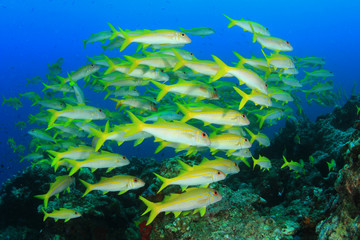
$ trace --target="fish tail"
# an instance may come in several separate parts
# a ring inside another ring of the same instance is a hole
[[[57,119],[60,113],[60,111],[57,111],[53,109],[47,109],[47,111],[51,113],[51,116],[48,123],[48,127],[52,126]]]
[[[184,116],[181,120],[182,122],[186,122],[192,118],[191,113],[186,107],[178,103],[176,103],[176,104],[181,112],[185,115]]]
[[[160,143],[158,147],[157,147],[154,153],[155,154],[156,154],[162,150],[167,146],[169,145],[169,142],[163,141],[161,142]]]
[[[26,85],[27,87],[30,82],[30,79],[28,78],[26,78],[27,82]]]
[[[173,66],[173,71],[175,71],[179,69],[185,65],[186,64],[186,60],[184,60],[182,56],[173,48],[173,53],[174,51],[175,57],[176,57],[178,61],[174,67]]]
[[[259,128],[262,128],[263,125],[265,120],[266,116],[264,116],[257,114],[253,114],[258,118],[259,124]]]
[[[52,150],[47,150],[48,153],[54,156],[54,158],[52,158],[52,161],[51,166],[55,166],[58,161],[59,161],[61,157],[59,152],[56,152]]]
[[[242,98],[241,102],[240,100],[239,108],[237,109],[241,110],[245,105],[249,99],[250,97],[250,95],[248,95],[244,92],[238,88],[237,87],[233,87],[236,91]]]
[[[238,53],[234,51],[233,52],[238,59],[239,57],[239,63],[238,61],[237,67],[241,66],[242,67],[244,66],[242,65],[246,63],[246,59]]]
[[[128,111],[126,112],[128,113],[130,118],[133,123],[133,127],[132,127],[122,136],[126,137],[131,136],[137,133],[142,131],[142,130],[146,124],[139,119],[132,113]]]
[[[115,106],[116,109],[120,107],[122,105],[123,101],[123,100],[116,99],[114,98],[109,98],[112,100],[116,102],[116,108]]]
[[[124,40],[120,48],[120,52],[123,51],[133,40],[135,38],[130,36],[120,28],[119,29],[120,33],[123,35],[124,39]]]
[[[177,160],[180,165],[184,170],[188,171],[192,171],[193,169],[194,168],[190,166],[184,162],[180,160]]]
[[[152,202],[148,200],[141,196],[139,196],[139,199],[142,200],[147,207],[146,211],[142,214],[142,216],[149,212],[151,210],[150,215],[147,221],[147,225],[151,224],[151,223],[160,212],[159,204],[155,203]]]
[[[283,156],[284,164],[280,167],[282,168],[286,167],[289,163],[285,157],[286,156]]]
[[[3,100],[2,105],[4,105],[6,103],[7,99],[3,96],[2,95]]]
[[[142,59],[138,59],[130,56],[124,55],[124,58],[130,62],[131,64],[130,68],[129,69],[128,74],[132,72],[139,64],[141,60]]]
[[[44,213],[43,221],[44,221],[48,218],[49,214],[45,211],[45,208],[42,208],[42,212]]]
[[[41,91],[43,92],[49,89],[50,87],[50,86],[42,82],[43,86],[44,84],[44,89]],[[61,76],[56,76],[59,77]]]
[[[72,166],[70,173],[69,171],[69,176],[71,176],[77,172],[80,168],[81,167],[81,163],[75,160],[70,159],[66,159],[65,161]]]
[[[249,23],[250,26],[253,34],[253,43],[256,42],[257,38],[257,35],[252,25],[252,23]]]
[[[257,136],[247,128],[245,127],[244,127],[246,131],[247,131],[251,138],[250,143],[252,144],[255,140]]]
[[[156,99],[157,102],[161,100],[168,92],[170,90],[170,86],[169,86],[165,84],[159,83],[161,82],[153,81],[154,80],[150,81],[157,87],[160,89],[161,89]]]
[[[60,87],[58,88],[61,88],[64,84],[65,86],[66,80],[66,79],[60,76],[56,76],[56,77],[59,81],[60,83]]]
[[[154,174],[159,180],[163,182],[163,183],[157,193],[161,192],[162,190],[170,184],[170,179],[168,179],[159,175],[155,173]]]
[[[105,71],[104,75],[110,74],[110,73],[114,72],[116,68],[116,64],[114,64],[111,60],[111,59],[104,55],[104,57],[109,66],[107,70]]]
[[[84,52],[87,42],[86,40],[83,40],[83,45],[84,43],[83,50]]]
[[[230,22],[228,26],[228,28],[230,28],[234,26],[235,26],[236,22],[235,20],[231,18],[224,14],[224,16],[230,20]]]
[[[212,55],[213,58],[220,68],[217,73],[213,76],[212,77],[210,81],[211,82],[218,80],[220,78],[226,74],[230,69],[231,68],[224,63],[224,62],[214,55]]]
[[[44,200],[44,208],[46,209],[47,208],[48,200],[48,195],[46,194],[42,194],[44,195],[35,195],[34,197],[39,199]]]
[[[78,180],[86,187],[85,193],[81,196],[83,197],[87,195],[87,194],[93,190],[94,185],[87,182],[81,179]]]
[[[109,40],[111,40],[115,38],[119,35],[119,31],[116,30],[112,24],[108,23],[108,24],[112,31],[112,35],[110,36]]]
[[[90,127],[89,129],[94,136],[97,140],[95,147],[95,151],[98,151],[107,139],[109,136],[109,121],[107,121],[104,132],[102,132],[94,128]]]
[[[254,170],[257,163],[257,160],[253,157],[252,156],[253,162],[253,170]]]
[[[104,101],[106,99],[111,95],[112,91],[104,87],[104,88],[107,93],[104,98]]]

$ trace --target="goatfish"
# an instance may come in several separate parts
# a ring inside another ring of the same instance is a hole
[[[213,100],[219,99],[216,89],[212,87],[212,86],[199,81],[192,80],[190,81],[186,81],[182,79],[179,79],[177,83],[172,85],[166,85],[155,81],[151,81],[153,84],[161,90],[158,95],[156,99],[156,101],[160,101],[168,92],[173,92],[171,93],[179,94],[184,96],[188,96],[197,97],[197,100],[208,99],[215,99]]]
[[[51,113],[51,116],[48,123],[48,128],[52,126],[57,119],[59,117],[63,117],[68,118],[70,123],[72,119],[93,120],[101,120],[106,118],[106,116],[102,109],[90,106],[82,105],[75,106],[67,105],[66,106],[63,110],[57,111],[53,109],[47,109],[47,111]]]
[[[285,168],[287,165],[291,171],[292,170],[297,173],[305,173],[304,164],[304,163],[302,160],[301,163],[296,162],[292,160],[289,163],[287,160],[285,157],[286,156],[283,156],[284,162],[284,163],[281,167],[281,168]]]
[[[255,134],[247,128],[245,126],[245,130],[247,131],[251,138],[250,143],[253,143],[255,140],[259,142],[259,144],[264,146],[266,147],[270,146],[270,140],[265,134],[258,132],[260,133]]]
[[[185,171],[192,171],[198,169],[205,168],[209,168],[218,170],[222,172],[226,175],[231,174],[235,174],[241,171],[236,163],[230,160],[218,157],[217,158],[216,156],[214,160],[210,160],[204,157],[203,158],[200,164],[198,165],[189,166],[189,165],[180,160],[177,160],[181,166]]]
[[[155,104],[151,101],[145,98],[141,97],[134,97],[128,96],[127,98],[121,99],[109,98],[112,100],[116,102],[116,109],[120,107],[121,106],[120,110],[126,106],[128,106],[131,108],[135,108],[147,110],[155,112],[157,111],[157,108]]]
[[[240,101],[239,108],[237,109],[241,110],[246,104],[249,100],[253,102],[256,105],[261,105],[261,110],[265,105],[265,107],[269,107],[272,106],[272,102],[269,96],[263,93],[253,90],[252,91],[250,94],[247,94],[238,88],[234,86],[235,91],[242,97],[242,100]]]
[[[259,157],[260,158],[256,159],[253,157],[252,156],[253,162],[253,169],[255,169],[255,166],[258,165],[262,171],[263,168],[263,171],[268,170],[272,167],[271,162],[267,157],[259,155]]]
[[[149,69],[148,67],[144,66],[138,66],[130,72],[129,72],[131,65],[127,63],[125,64],[116,64],[110,59],[106,56],[104,56],[109,66],[109,68],[105,71],[105,75],[109,74],[115,71],[127,74],[128,75],[134,77],[148,79],[153,79],[153,80],[165,82],[169,80],[169,76],[162,70],[156,69]]]
[[[150,215],[147,221],[147,225],[151,224],[151,223],[159,213],[164,212],[168,213],[173,212],[176,218],[180,215],[182,211],[187,211],[196,209],[194,213],[199,211],[201,216],[204,216],[207,206],[213,203],[220,201],[222,198],[221,194],[216,190],[209,188],[189,188],[183,193],[177,194],[173,193],[169,196],[166,196],[162,202],[155,203],[149,201],[140,195],[138,199],[142,200],[147,207],[146,211],[141,215],[144,215],[150,211]]]
[[[230,22],[228,26],[228,28],[230,28],[236,25],[240,27],[245,31],[251,32],[252,33],[256,33],[267,36],[270,36],[270,34],[267,28],[263,26],[258,23],[251,21],[244,20],[243,18],[240,20],[235,20],[231,18],[226,15],[223,15],[230,20]]]
[[[38,139],[39,139],[51,142],[56,143],[56,140],[44,131],[40,129],[32,129],[27,133],[29,134]]]
[[[49,213],[46,212],[45,209],[42,209],[44,216],[43,221],[44,221],[49,217],[54,219],[56,223],[59,219],[64,219],[65,221],[63,222],[67,222],[71,219],[81,217],[81,213],[75,210],[63,208],[58,209],[60,210],[54,210],[53,212]]]
[[[64,152],[56,152],[52,150],[48,150],[48,153],[54,156],[51,166],[53,166],[60,160],[64,158],[78,160],[85,159],[89,157],[90,153],[96,153],[94,149],[94,148],[88,146],[82,145],[80,145],[76,147],[70,146],[68,150]]]
[[[211,80],[211,81],[215,81],[220,78],[227,74],[230,74],[238,79],[240,84],[245,83],[245,85],[252,89],[255,89],[260,92],[266,95],[268,94],[267,85],[263,79],[254,72],[249,69],[232,67],[227,66],[225,63],[218,58],[216,56],[212,55],[213,58],[220,68],[220,69],[216,74]]]
[[[253,42],[257,42],[256,41],[263,47],[261,48],[267,48],[267,49],[275,51],[277,53],[281,51],[291,51],[294,49],[293,48],[289,42],[289,41],[284,40],[279,38],[273,37],[272,36],[260,35],[253,30],[253,28],[252,24],[250,24],[253,34]]]
[[[44,201],[44,207],[46,210],[48,202],[49,198],[50,198],[55,195],[58,198],[60,192],[65,191],[63,190],[68,189],[68,192],[70,192],[70,184],[71,186],[74,182],[76,180],[72,177],[65,175],[63,176],[57,176],[55,182],[51,183],[50,186],[50,187],[47,193],[42,195],[35,195],[34,197],[39,199],[43,199]]]
[[[103,31],[98,33],[92,34],[91,35],[87,40],[83,40],[84,45],[83,49],[83,51],[88,43],[93,43],[98,41],[102,41],[100,42],[105,43],[105,41],[111,37],[112,33],[112,31],[106,30],[108,31]]]
[[[245,126],[251,124],[246,116],[246,115],[239,112],[235,110],[222,108],[210,108],[208,107],[191,110],[180,104],[176,103],[181,112],[185,115],[184,116],[181,121],[185,122],[191,119],[197,119],[203,121],[205,125],[212,124],[224,125],[228,127],[235,126]]]
[[[104,132],[101,132],[101,131],[91,127],[89,128],[91,132],[94,136],[95,147],[95,151],[98,151],[104,143],[105,141],[110,140],[117,141],[119,147],[124,141],[129,141],[136,140],[134,146],[136,146],[142,142],[145,138],[148,138],[152,136],[151,134],[144,132],[141,131],[130,136],[126,137],[124,137],[127,131],[128,131],[133,127],[132,124],[119,125],[114,127],[112,131],[109,130],[109,122],[107,122],[105,126]]]
[[[185,145],[198,146],[210,146],[210,141],[206,133],[188,124],[176,121],[172,122],[168,122],[164,120],[160,119],[157,122],[150,124],[145,123],[138,119],[135,115],[130,112],[128,112],[130,118],[134,124],[128,131],[124,136],[130,136],[136,133],[143,131],[148,133],[152,135],[156,138],[156,141],[161,141],[163,140],[171,142],[180,143]]]
[[[19,98],[13,97],[12,99],[11,97],[7,99],[3,96],[3,100],[2,105],[7,104],[7,105],[12,107],[16,109],[17,110],[23,106],[23,105]]]
[[[128,73],[131,73],[139,64],[154,68],[173,68],[176,64],[178,60],[175,56],[163,54],[153,54],[153,55],[145,57],[146,58],[137,58],[130,56],[124,55],[124,58],[131,63]]]
[[[184,190],[189,186],[200,185],[204,185],[202,186],[207,187],[210,183],[220,181],[226,178],[225,174],[219,170],[211,168],[200,168],[189,171],[180,171],[180,173],[177,177],[171,178],[166,178],[154,173],[158,179],[162,181],[163,184],[161,186],[157,193],[161,192],[163,189],[170,185],[177,185],[181,186],[182,190]]]
[[[184,33],[173,30],[163,29],[156,30],[152,31],[148,30],[145,30],[141,33],[135,36],[131,36],[120,28],[118,32],[110,23],[108,23],[113,32],[112,37],[111,35],[110,40],[114,39],[117,35],[118,37],[120,32],[125,40],[120,48],[120,52],[124,50],[129,44],[133,42],[140,43],[143,45],[143,50],[147,47],[152,44],[186,44],[191,43],[191,39]]]
[[[103,168],[108,168],[106,172],[108,173],[109,172],[114,169],[118,167],[126,166],[126,165],[130,164],[129,160],[124,156],[119,154],[108,152],[103,152],[99,154],[92,154],[90,153],[88,158],[86,160],[80,161],[73,160],[69,159],[66,159],[66,161],[72,168],[69,174],[70,177],[74,174],[81,168],[87,167],[92,169],[92,171]]]
[[[70,73],[67,78],[63,78],[59,76],[57,76],[58,80],[62,81],[60,85],[63,85],[68,82],[75,82],[79,80],[84,78],[85,82],[89,80],[91,75],[97,72],[101,67],[98,65],[92,63],[81,67],[77,70]]]
[[[239,149],[250,148],[251,144],[248,139],[238,135],[229,133],[223,133],[218,135],[214,134],[210,135],[209,140],[210,138],[210,150],[213,155],[219,151],[219,150],[223,150],[230,154],[230,153],[234,152]]]
[[[134,190],[142,187],[146,184],[142,180],[136,177],[128,175],[117,175],[109,178],[101,177],[101,178],[99,182],[94,184],[91,184],[81,179],[79,179],[81,183],[83,183],[86,188],[86,190],[82,197],[86,196],[89,192],[96,190],[102,191],[104,195],[105,194],[109,192],[115,192],[119,191],[118,195],[120,195],[128,191],[129,190]]]
[[[187,33],[193,36],[200,36],[202,37],[216,33],[215,32],[215,30],[209,27],[200,27],[188,29],[186,29],[179,27],[181,31],[182,32]]]
[[[195,73],[200,73],[204,75],[210,76],[214,76],[219,71],[220,67],[215,62],[206,60],[197,60],[199,59],[185,60],[174,48],[173,51],[178,61],[174,67],[172,71],[176,71],[184,66],[189,68]],[[232,75],[228,73],[224,73],[223,77],[232,77]]]

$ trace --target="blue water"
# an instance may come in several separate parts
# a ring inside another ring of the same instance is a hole
[[[213,1],[209,0],[203,1],[87,1],[83,0],[63,1],[27,1],[14,0],[0,2],[0,25],[1,33],[0,44],[1,94],[8,98],[29,91],[41,92],[42,86],[26,85],[26,79],[39,75],[44,78],[49,64],[54,62],[60,57],[64,57],[65,61],[62,66],[64,72],[74,71],[86,63],[86,57],[101,54],[100,43],[88,44],[84,52],[82,41],[94,33],[109,29],[107,22],[125,29],[153,29],[166,28],[171,29],[207,26],[215,29],[216,34],[205,37],[192,36],[192,43],[184,48],[193,52],[200,59],[211,59],[212,53],[229,64],[237,60],[231,51],[236,51],[248,58],[252,53],[261,57],[260,45],[252,42],[252,35],[237,27],[227,28],[229,21],[222,14],[226,14],[232,18],[256,21],[269,28],[271,35],[288,40],[295,49],[289,55],[302,57],[309,56],[322,56],[326,61],[324,68],[333,71],[335,85],[340,85],[349,96],[358,74],[358,59],[360,55],[359,41],[360,31],[359,27],[360,21],[358,13],[360,6],[360,1],[346,1],[346,4],[339,1]],[[0,182],[24,167],[29,163],[18,164],[18,155],[13,153],[6,142],[9,137],[13,137],[17,143],[26,145],[32,139],[25,132],[15,129],[14,123],[18,121],[27,121],[29,114],[38,112],[38,108],[30,108],[31,102],[25,99],[23,107],[17,111],[7,106],[0,106],[0,165]],[[312,121],[319,115],[328,112],[333,108],[323,108],[316,105],[308,106],[304,104],[304,110]],[[127,152],[127,156],[151,156],[153,151],[147,139],[146,145],[141,145],[142,151]],[[137,44],[131,44],[122,54],[133,54]],[[120,56],[119,51],[107,52],[107,56]],[[165,155],[173,153],[170,151],[165,151]]]

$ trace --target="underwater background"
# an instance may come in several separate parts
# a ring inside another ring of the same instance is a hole
[[[123,29],[170,29],[180,31],[179,27],[187,29],[198,27],[209,27],[215,30],[214,34],[202,37],[189,35],[192,42],[182,47],[202,60],[213,60],[211,55],[215,55],[229,65],[239,59],[231,52],[235,51],[248,58],[252,55],[262,59],[261,45],[252,42],[252,34],[236,26],[228,28],[229,21],[224,14],[232,18],[251,20],[269,28],[271,35],[288,40],[294,48],[288,55],[301,58],[312,56],[322,57],[326,63],[321,67],[332,72],[333,91],[342,93],[332,103],[323,105],[307,101],[304,93],[300,92],[301,105],[304,115],[298,116],[294,103],[285,103],[295,109],[293,113],[300,123],[296,124],[284,118],[261,130],[271,139],[271,145],[265,148],[255,145],[251,149],[253,156],[263,155],[272,160],[273,168],[268,172],[257,171],[240,164],[240,172],[225,181],[224,186],[216,186],[231,198],[224,206],[235,206],[227,208],[210,211],[211,218],[217,218],[213,226],[222,233],[212,235],[211,239],[358,239],[359,207],[357,198],[359,190],[358,166],[345,158],[355,160],[358,156],[349,150],[356,146],[358,131],[356,127],[358,99],[357,73],[360,50],[358,42],[360,35],[358,12],[360,8],[360,1],[169,1],[22,1],[0,1],[0,24],[3,35],[0,40],[1,64],[0,94],[7,99],[28,92],[42,93],[43,84],[27,84],[27,79],[39,76],[45,81],[49,66],[62,57],[61,76],[66,77],[68,72],[74,71],[87,64],[87,58],[103,53],[100,42],[88,43],[83,51],[83,42],[93,34],[110,29],[108,23]],[[196,226],[191,223],[205,220],[183,218],[184,223],[177,223],[171,214],[160,220],[145,234],[136,232],[143,220],[139,218],[145,207],[138,197],[151,195],[148,184],[154,184],[155,178],[152,172],[160,173],[160,169],[173,168],[178,158],[191,165],[200,163],[202,153],[189,157],[170,148],[166,148],[158,154],[153,154],[157,146],[153,139],[145,139],[141,145],[133,148],[133,143],[125,143],[117,148],[115,143],[113,149],[126,156],[134,166],[128,171],[146,181],[147,195],[137,189],[136,194],[129,196],[113,194],[105,204],[92,200],[82,224],[88,224],[99,231],[90,236],[77,229],[56,225],[53,220],[42,221],[41,201],[32,196],[47,192],[50,181],[54,183],[54,172],[47,169],[24,170],[31,165],[29,161],[19,161],[22,157],[32,152],[29,145],[33,137],[26,132],[35,127],[28,123],[29,116],[39,112],[29,99],[21,99],[22,107],[16,110],[7,104],[0,106],[0,181],[3,185],[0,206],[10,202],[17,211],[10,220],[3,215],[0,230],[2,239],[55,239],[55,235],[62,239],[205,239],[193,229],[203,228],[207,224]],[[91,105],[115,111],[115,103],[104,99],[106,92],[96,92],[84,87],[84,95]],[[306,174],[299,176],[281,169],[284,153],[289,160],[305,161]],[[133,43],[120,53],[118,49],[103,52],[110,58],[135,54],[137,44]],[[9,196],[9,183],[30,192],[15,201]],[[347,219],[338,216],[331,227],[326,225],[341,212],[340,207],[347,209],[354,214]],[[107,233],[116,227],[117,216],[125,228],[117,230],[121,237]],[[287,212],[288,220],[284,215],[281,223],[273,223],[277,211]],[[259,213],[254,218],[244,217],[247,213],[236,210],[242,208]],[[267,231],[261,235],[252,236],[258,223]],[[77,182],[75,191],[80,198],[84,190],[81,183]],[[346,164],[350,172],[340,180],[339,173]],[[15,151],[9,144],[9,138],[15,139],[16,146],[25,146]],[[120,212],[123,206],[132,210],[109,217],[116,209]],[[15,228],[24,233],[21,237],[8,235]],[[331,176],[328,164],[334,158],[336,165]],[[234,232],[233,227],[240,222],[248,222]],[[32,183],[39,188],[26,190],[25,185]],[[296,77],[299,81],[305,78],[305,73],[301,71]],[[180,228],[176,224],[192,226],[192,230]],[[334,225],[341,226],[340,222],[345,223],[340,232]],[[309,161],[309,156],[315,157],[315,164]],[[301,209],[312,213],[300,215]],[[63,207],[64,200],[53,208]],[[211,154],[207,152],[202,155],[212,159]],[[29,221],[39,221],[30,227]],[[39,229],[48,235],[38,235]],[[99,125],[103,127],[107,121],[101,121]],[[313,192],[327,192],[324,196]],[[101,208],[112,204],[112,209]],[[99,175],[88,179],[101,179]],[[155,203],[162,199],[151,198]],[[300,136],[300,143],[293,139]],[[22,207],[29,211],[23,214]],[[22,203],[22,197],[29,200]],[[255,209],[249,210],[249,203]],[[23,230],[24,226],[33,230]],[[308,197],[307,202],[300,199]],[[26,124],[16,125],[19,121]],[[171,220],[172,228],[167,225]],[[136,205],[129,204],[136,200]],[[284,182],[292,186],[284,186]],[[304,192],[296,192],[304,188]]]

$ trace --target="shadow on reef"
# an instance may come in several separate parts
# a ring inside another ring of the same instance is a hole
[[[148,216],[140,216],[146,208],[137,197],[141,194],[151,201],[161,201],[167,193],[180,192],[179,186],[169,186],[160,193],[156,194],[161,184],[151,172],[155,172],[165,177],[175,177],[181,170],[177,160],[181,160],[190,165],[197,164],[203,159],[200,155],[190,157],[181,155],[159,162],[154,159],[132,159],[130,165],[123,169],[116,169],[109,173],[99,170],[92,174],[87,168],[76,174],[76,184],[71,187],[70,193],[61,193],[59,199],[52,197],[49,202],[48,211],[62,207],[72,208],[82,213],[82,217],[65,222],[61,221],[55,222],[51,219],[42,222],[41,202],[32,196],[46,192],[57,175],[67,174],[64,167],[56,173],[50,168],[29,168],[3,184],[0,194],[0,239],[89,239],[93,240],[124,239],[301,239],[360,239],[358,228],[360,221],[359,211],[360,207],[360,121],[357,121],[356,106],[360,104],[356,97],[352,97],[342,108],[337,107],[333,112],[319,117],[314,123],[304,120],[298,123],[288,121],[285,126],[274,138],[270,147],[256,150],[255,156],[259,154],[272,160],[272,168],[268,171],[260,171],[257,166],[254,170],[241,164],[241,172],[235,175],[229,175],[225,181],[214,183],[209,186],[218,190],[223,197],[222,201],[209,206],[203,218],[198,214],[175,217],[171,214],[159,214],[150,226],[145,225]],[[111,176],[122,172],[142,178],[148,184],[143,188],[120,195],[113,193],[102,194],[96,190],[81,198],[85,188],[78,182],[79,178],[91,183],[99,181],[100,176]],[[289,161],[304,162],[303,173],[295,173],[287,167],[282,168],[284,154]],[[328,165],[333,158],[337,165],[330,169]],[[293,141],[297,135],[300,141]]]

